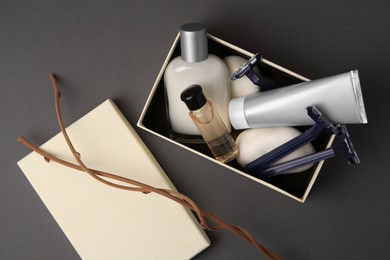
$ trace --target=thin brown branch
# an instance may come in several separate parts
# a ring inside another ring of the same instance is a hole
[[[52,161],[63,165],[86,173],[96,180],[113,187],[126,190],[133,191],[142,192],[146,194],[152,192],[158,194],[174,201],[190,209],[196,213],[203,228],[210,230],[227,229],[244,240],[249,242],[266,256],[271,259],[281,259],[278,255],[267,248],[255,240],[253,236],[246,230],[240,227],[229,224],[218,217],[213,213],[205,211],[199,208],[195,202],[183,194],[176,191],[157,188],[134,180],[110,173],[88,168],[81,160],[81,156],[74,147],[68,135],[64,126],[60,109],[60,93],[57,80],[54,74],[50,74],[50,78],[53,86],[55,97],[55,106],[57,118],[59,126],[69,148],[77,162],[78,165],[62,160],[39,148],[27,140],[22,136],[18,138],[18,141],[39,154],[48,162]],[[127,184],[125,185],[116,184],[105,179],[112,179]],[[207,223],[206,218],[216,223],[216,226],[212,226]]]

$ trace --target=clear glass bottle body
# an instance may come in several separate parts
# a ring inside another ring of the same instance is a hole
[[[208,100],[205,105],[197,110],[191,111],[189,113],[191,119],[192,119],[201,135],[216,159],[224,163],[228,162],[232,160],[237,156],[238,152],[238,148],[234,140],[230,134],[227,128],[219,115],[214,109],[212,102]]]
[[[174,140],[176,136],[180,136],[183,140],[187,135],[191,141],[191,136],[199,136],[199,131],[192,121],[188,116],[188,110],[185,105],[180,99],[180,94],[184,89],[193,84],[198,84],[202,86],[204,93],[208,99],[212,101],[217,111],[230,133],[231,127],[228,110],[229,102],[230,98],[229,79],[228,71],[226,66],[221,59],[214,55],[209,54],[208,58],[203,61],[191,63],[182,60],[181,57],[177,57],[171,61],[166,70],[164,76],[164,80],[168,114],[170,125],[170,135]]]

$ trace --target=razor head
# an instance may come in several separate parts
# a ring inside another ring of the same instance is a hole
[[[339,132],[337,136],[338,141],[340,150],[344,153],[346,157],[349,164],[359,164],[360,160],[355,149],[353,144],[346,126],[342,124],[339,128]]]
[[[306,108],[308,114],[311,118],[316,124],[320,125],[329,132],[334,134],[338,134],[339,130],[314,106],[310,106]]]
[[[232,73],[231,80],[235,80],[242,77],[250,70],[252,70],[255,65],[260,61],[261,57],[262,56],[258,53],[251,58],[242,66],[235,72],[233,74]]]

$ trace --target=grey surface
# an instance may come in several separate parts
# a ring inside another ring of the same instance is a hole
[[[15,163],[30,152],[16,141],[17,136],[23,134],[37,144],[41,144],[58,132],[53,106],[53,96],[48,73],[56,72],[61,80],[65,123],[71,123],[108,98],[114,99],[131,124],[135,126],[152,85],[175,36],[181,24],[194,21],[206,23],[211,33],[252,52],[261,52],[266,58],[312,79],[333,75],[355,69],[359,70],[368,117],[369,125],[352,125],[349,129],[362,162],[359,166],[350,167],[343,159],[332,159],[326,163],[306,203],[302,204],[235,174],[140,129],[136,129],[179,190],[194,199],[204,208],[231,222],[242,226],[253,232],[257,239],[288,259],[389,259],[390,229],[390,204],[388,150],[390,145],[388,108],[390,75],[388,62],[390,41],[389,24],[390,3],[385,1],[274,1],[65,1],[1,1],[0,6],[0,103],[1,123],[0,240],[0,259],[78,259],[79,257]],[[208,232],[213,245],[199,255],[197,259],[252,259],[260,256],[251,246],[225,231]]]

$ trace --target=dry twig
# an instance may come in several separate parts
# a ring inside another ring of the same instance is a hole
[[[186,196],[176,191],[157,188],[134,180],[113,174],[89,168],[81,161],[81,156],[74,147],[68,135],[64,126],[60,109],[60,93],[57,80],[54,74],[50,74],[50,78],[54,89],[55,101],[55,106],[58,123],[62,133],[78,165],[62,160],[39,148],[27,140],[22,136],[18,137],[18,141],[39,154],[48,162],[52,161],[77,170],[82,171],[88,174],[93,178],[107,185],[117,188],[132,191],[142,192],[146,194],[153,192],[172,200],[195,212],[199,219],[201,225],[204,229],[211,230],[215,230],[226,229],[248,242],[270,259],[281,259],[278,255],[255,240],[253,236],[246,230],[238,226],[229,224],[218,217],[213,213],[205,211],[199,208],[196,203]],[[128,185],[122,185],[114,183],[103,178],[117,180]],[[218,225],[212,226],[207,223],[206,218],[216,223]]]

